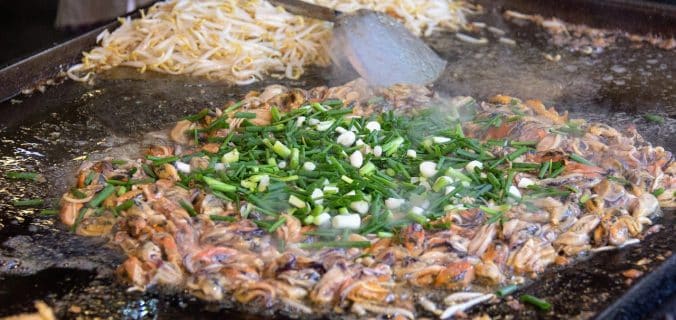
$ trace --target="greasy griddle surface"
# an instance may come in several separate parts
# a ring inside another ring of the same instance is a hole
[[[208,107],[219,106],[245,92],[276,81],[240,88],[205,80],[149,75],[129,77],[129,72],[118,70],[104,76],[92,86],[69,82],[30,97],[16,97],[21,103],[0,103],[0,172],[22,168],[44,174],[49,183],[14,182],[0,176],[0,316],[31,310],[33,300],[41,299],[56,307],[57,314],[65,318],[88,317],[185,319],[223,317],[244,319],[253,317],[239,313],[227,314],[217,306],[206,304],[180,293],[170,294],[125,292],[126,287],[115,281],[114,269],[123,259],[119,252],[105,246],[103,240],[74,236],[57,223],[55,217],[41,216],[31,209],[18,210],[10,205],[15,198],[47,197],[53,207],[66,188],[81,161],[75,158],[85,155],[95,158],[112,151],[125,153],[139,148],[149,141],[141,139],[145,133],[166,127],[186,114]],[[646,139],[673,152],[676,148],[676,121],[670,118],[662,125],[648,122],[640,115],[647,112],[676,117],[674,69],[675,53],[646,47],[634,48],[631,43],[621,42],[599,54],[587,55],[572,53],[549,45],[544,34],[529,26],[520,27],[503,21],[497,12],[491,11],[477,19],[508,31],[507,36],[517,40],[519,47],[498,44],[493,37],[489,45],[480,46],[459,42],[452,33],[435,36],[429,43],[450,63],[442,78],[435,84],[435,89],[449,95],[469,95],[482,99],[500,93],[523,98],[541,98],[547,105],[570,111],[572,116],[603,122],[618,128],[636,125]],[[552,301],[555,309],[550,313],[540,313],[531,308],[516,312],[503,303],[474,309],[473,314],[487,313],[494,317],[503,318],[510,315],[546,318],[590,317],[602,310],[624,293],[632,284],[619,273],[632,267],[648,273],[658,267],[676,245],[673,212],[668,212],[662,223],[666,228],[646,239],[641,245],[582,258],[573,265],[548,269],[545,274],[520,292],[534,294]],[[307,88],[329,82],[324,76],[326,70],[312,70],[302,81],[282,83]],[[542,56],[546,53],[563,56],[559,62],[548,61]],[[68,310],[73,304],[82,308],[79,314]],[[636,262],[646,258],[650,260],[646,265],[637,267]]]

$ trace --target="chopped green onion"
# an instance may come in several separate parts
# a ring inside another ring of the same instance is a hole
[[[369,161],[359,169],[359,174],[363,176],[367,176],[372,174],[373,173],[377,170],[376,166],[371,162]]]
[[[44,209],[39,212],[43,215],[54,215],[59,214],[59,210],[53,209]]]
[[[40,177],[41,176],[37,173],[31,172],[19,172],[13,171],[15,172],[8,172],[4,175],[9,179],[16,180],[28,180],[37,181]]]
[[[428,218],[427,218],[424,216],[413,212],[409,212],[406,216],[408,219],[421,225],[426,225],[428,222]]]
[[[78,199],[83,199],[87,197],[87,194],[84,193],[79,190],[80,189],[75,188],[71,188],[70,193]]]
[[[306,202],[301,199],[297,197],[294,195],[290,195],[288,202],[292,205],[297,208],[301,208],[301,209],[306,207]]]
[[[233,104],[224,110],[223,113],[227,114],[231,112],[240,108],[244,102],[244,100],[241,100]]]
[[[233,222],[237,220],[235,217],[228,216],[214,215],[209,215],[209,218],[213,221],[220,221]]]
[[[368,241],[328,241],[324,242],[300,243],[299,247],[303,249],[312,249],[333,248],[366,248],[371,246],[371,243]]]
[[[558,176],[560,174],[565,170],[565,166],[563,165],[561,165],[551,173],[550,178],[554,178]]]
[[[514,284],[501,288],[496,291],[496,295],[500,297],[504,297],[511,294],[517,290],[518,288],[518,286]]]
[[[160,157],[148,155],[149,156],[146,156],[147,159],[152,161],[155,166],[173,162],[179,160],[179,157],[175,156],[164,157]]]
[[[281,217],[281,218],[271,225],[267,230],[270,233],[272,233],[276,231],[281,225],[285,223],[287,218],[285,217]]]
[[[71,228],[71,231],[74,232],[78,229],[77,228],[84,217],[88,209],[87,207],[82,207],[79,211],[73,224]]]
[[[657,189],[652,192],[652,193],[655,197],[659,197],[661,195],[665,192],[665,189],[661,187]]]
[[[520,156],[528,152],[529,148],[525,147],[521,147],[515,151],[511,153],[506,157],[509,161],[513,161]]]
[[[143,163],[142,168],[144,172],[144,173],[150,177],[155,178],[157,178],[156,174],[154,172],[150,167],[149,165]]]
[[[187,116],[183,119],[193,122],[195,122],[205,117],[209,112],[209,110],[205,108],[206,109],[203,109],[199,112],[196,114],[188,116]]]
[[[115,207],[115,211],[117,212],[121,212],[129,209],[134,205],[134,201],[132,200],[127,200]]]
[[[399,136],[394,139],[390,141],[382,146],[382,149],[385,154],[385,155],[390,156],[395,153],[398,149],[403,143],[404,143],[405,139]]]
[[[182,208],[187,211],[190,216],[196,216],[197,214],[196,210],[195,210],[191,204],[181,199],[180,201],[179,199],[179,203]]]
[[[642,117],[648,121],[660,124],[663,124],[665,121],[665,119],[661,116],[653,114],[646,114]]]
[[[252,119],[256,118],[257,114],[252,112],[237,112],[234,114],[234,118],[251,119]]]
[[[525,294],[520,297],[520,301],[523,302],[528,303],[535,306],[541,310],[546,311],[552,310],[551,309],[551,304],[544,300],[531,295]]]
[[[569,157],[570,157],[571,160],[587,165],[591,166],[595,166],[597,165],[593,163],[584,158],[583,157],[573,153],[571,153]]]
[[[216,191],[227,192],[233,192],[237,190],[237,187],[225,183],[216,179],[204,176],[203,178],[205,182],[212,189]]]
[[[116,186],[122,186],[127,185],[130,183],[127,181],[123,181],[112,179],[108,179],[106,180],[108,184]]]
[[[99,207],[99,205],[115,191],[115,187],[112,185],[107,185],[104,189],[97,194],[88,204],[89,208],[94,208]]]
[[[390,232],[381,231],[377,233],[377,236],[380,238],[391,238],[395,235],[394,234]]]
[[[291,151],[291,156],[289,162],[289,168],[292,169],[298,169],[298,168],[300,164],[299,156],[300,154],[300,150],[297,148],[293,148]]]
[[[90,171],[85,178],[84,184],[88,186],[89,185],[91,184],[96,174],[96,172],[92,171]]]
[[[24,199],[20,200],[15,200],[13,203],[14,206],[21,207],[33,207],[40,206],[44,204],[44,200],[42,199]]]
[[[271,116],[272,120],[272,122],[276,122],[280,121],[282,116],[280,111],[279,110],[276,106],[272,106],[270,109]]]
[[[272,148],[275,153],[284,158],[288,158],[291,153],[291,150],[285,145],[282,143],[278,141],[276,141]]]
[[[538,178],[543,179],[547,173],[550,167],[552,162],[551,161],[546,161],[542,163],[538,174]]]
[[[343,101],[340,99],[328,99],[324,101],[323,100],[322,104],[333,108],[340,107],[344,106],[343,105]]]

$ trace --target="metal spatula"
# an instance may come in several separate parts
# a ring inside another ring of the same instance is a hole
[[[444,69],[446,61],[441,58],[419,38],[414,35],[399,22],[382,13],[364,9],[349,13],[342,13],[325,7],[307,3],[299,0],[268,0],[274,4],[281,5],[288,11],[295,14],[317,19],[334,22],[333,35],[331,42],[331,53],[332,59],[335,64],[349,63],[359,75],[372,85],[387,86],[394,84],[428,84],[436,80]]]

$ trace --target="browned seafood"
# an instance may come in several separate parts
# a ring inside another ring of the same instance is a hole
[[[84,193],[81,199],[70,192],[62,198],[61,221],[83,236],[108,235],[129,257],[119,268],[119,274],[137,290],[160,284],[180,287],[203,299],[213,301],[232,300],[236,302],[317,315],[352,312],[358,315],[384,314],[407,319],[428,313],[448,317],[473,305],[494,298],[489,292],[495,286],[518,282],[524,274],[540,273],[554,262],[563,263],[580,253],[597,247],[618,246],[637,241],[662,207],[674,207],[676,166],[669,151],[645,143],[636,132],[622,132],[608,126],[569,118],[538,102],[499,96],[477,106],[475,119],[464,122],[461,132],[489,149],[461,153],[467,166],[449,169],[442,178],[425,180],[438,172],[421,161],[418,176],[408,177],[424,191],[439,190],[448,198],[474,182],[492,180],[480,159],[490,159],[509,173],[494,191],[504,204],[467,191],[433,217],[417,213],[434,206],[435,198],[410,197],[410,212],[397,211],[403,200],[392,197],[385,201],[392,222],[412,220],[388,232],[351,228],[354,218],[366,224],[377,218],[367,214],[377,200],[356,192],[336,197],[328,183],[305,199],[290,195],[265,202],[258,197],[274,196],[272,180],[294,179],[298,176],[264,175],[260,166],[237,187],[205,179],[208,187],[192,174],[234,170],[241,154],[248,153],[246,133],[275,129],[281,112],[291,113],[308,105],[323,111],[322,101],[353,102],[353,114],[366,116],[390,105],[411,112],[438,98],[429,89],[400,86],[374,92],[363,90],[355,82],[344,87],[303,90],[272,86],[249,94],[239,105],[243,111],[223,110],[202,113],[198,119],[180,120],[168,135],[177,145],[150,148],[145,159],[114,164],[109,160],[81,167],[76,187]],[[359,168],[382,146],[357,145],[353,133],[338,137],[338,143],[349,142],[349,152],[365,151],[354,157],[346,152],[344,163]],[[322,221],[323,211],[308,215],[311,200],[313,209],[342,199],[354,199],[344,203],[345,212]],[[268,165],[278,170],[293,165],[321,175],[321,164],[294,163],[292,154],[287,162]],[[421,296],[426,289],[452,293],[444,302]],[[301,125],[314,119],[298,116],[289,121]],[[238,189],[251,201],[227,196]],[[273,222],[264,218],[282,209]],[[287,202],[291,205],[277,210],[276,202]],[[443,137],[434,137],[433,143],[448,143]],[[408,150],[402,157],[415,157],[415,150]],[[235,145],[239,148],[226,152],[223,146]],[[273,147],[273,152],[286,153],[285,148]],[[380,125],[370,124],[370,131],[380,130]],[[436,307],[445,304],[450,307],[444,312]],[[331,234],[333,229],[352,232]],[[228,113],[232,119],[218,123]],[[323,241],[326,236],[342,241]],[[343,174],[344,184],[353,180]],[[322,127],[319,119],[312,125]]]

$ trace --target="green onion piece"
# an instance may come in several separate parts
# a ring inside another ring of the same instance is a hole
[[[288,200],[289,204],[290,204],[297,208],[306,208],[306,204],[303,200],[292,194],[289,198]]]
[[[542,163],[539,172],[538,177],[541,179],[543,179],[547,173],[549,168],[551,164],[551,161],[547,161]]]
[[[272,122],[276,122],[280,121],[282,117],[281,113],[277,107],[276,106],[272,106],[270,110],[272,121]]]
[[[310,105],[315,111],[322,112],[327,111],[327,109],[319,103],[314,102],[316,103],[311,103]]]
[[[551,310],[551,304],[546,301],[531,295],[525,294],[520,297],[520,301],[523,302],[531,304],[544,311],[548,311]]]
[[[189,213],[190,216],[196,216],[197,214],[196,210],[194,209],[192,205],[181,199],[179,202],[180,206]]]
[[[88,209],[87,207],[82,207],[79,211],[77,216],[71,228],[71,231],[74,232],[76,231],[78,226],[82,220]]]
[[[597,165],[593,163],[584,158],[583,157],[573,153],[569,156],[571,160],[587,165],[591,166],[595,166]]]
[[[661,116],[653,114],[646,114],[642,117],[648,121],[660,124],[663,124],[665,121],[665,119]]]
[[[521,147],[515,151],[507,155],[507,159],[511,161],[515,160],[517,158],[527,152],[528,152],[529,149],[528,148],[524,146],[525,147]]]
[[[334,248],[366,248],[371,246],[371,243],[368,241],[328,241],[324,242],[302,243],[298,246],[303,249],[311,249]]]
[[[142,179],[134,179],[129,181],[129,184],[132,185],[150,184],[155,182],[155,179],[153,178],[144,178]]]
[[[112,179],[108,179],[107,182],[108,184],[116,186],[123,186],[129,184],[129,182],[125,181],[118,180]]]
[[[518,286],[514,284],[501,288],[496,291],[496,295],[500,297],[504,297],[511,294],[517,290],[518,288]]]
[[[283,177],[279,177],[271,176],[271,179],[276,181],[287,182],[299,180],[299,176],[297,175],[290,175],[292,176]]]
[[[626,179],[622,177],[612,176],[607,176],[606,179],[610,180],[608,181],[613,181],[621,184],[625,186],[630,186],[631,184],[631,182]]]
[[[70,193],[74,196],[79,199],[83,199],[87,197],[87,195],[78,189],[76,188],[71,188]]]
[[[408,212],[406,216],[408,219],[421,225],[426,225],[428,221],[428,218],[419,214],[414,213],[412,212]]]
[[[655,197],[659,197],[661,195],[665,192],[665,189],[661,187],[657,189],[652,192],[652,193]]]
[[[343,101],[340,99],[328,99],[324,101],[323,100],[322,104],[333,108],[337,107],[339,108],[343,106]]]
[[[111,160],[111,164],[116,165],[123,165],[127,163],[127,161],[125,160],[117,159],[113,159],[115,160]]]
[[[84,184],[88,186],[89,185],[91,184],[96,174],[96,172],[92,171],[90,171],[85,178]]]
[[[291,150],[285,145],[282,143],[278,141],[276,141],[273,146],[272,148],[275,153],[284,158],[288,158],[291,153]]]
[[[396,152],[399,147],[403,144],[405,140],[401,137],[399,136],[394,139],[390,141],[382,146],[382,149],[385,154],[385,155],[390,156]]]
[[[147,159],[152,161],[154,165],[161,165],[167,163],[174,162],[180,159],[176,156],[162,157],[158,157],[149,155],[145,157],[147,158]]]
[[[205,108],[206,109],[203,109],[199,112],[198,113],[193,115],[187,116],[183,119],[193,122],[197,121],[203,118],[208,114],[209,110]]]
[[[235,217],[227,216],[213,215],[209,215],[209,218],[213,221],[218,221],[233,222],[237,220]]]
[[[359,174],[363,176],[368,176],[372,174],[376,171],[377,168],[376,167],[373,163],[369,161],[359,169]]]
[[[257,114],[252,112],[237,112],[234,114],[234,118],[251,119],[252,119],[256,118]]]
[[[509,145],[514,147],[519,146],[524,146],[535,147],[538,143],[538,141],[510,141]]]
[[[439,176],[441,177],[437,178],[435,182],[433,183],[432,190],[436,192],[441,192],[447,186],[454,182],[453,181],[452,179],[446,176]]]
[[[150,167],[149,165],[143,163],[142,168],[144,172],[144,173],[150,177],[155,178],[157,178],[156,174],[154,172]]]
[[[333,156],[329,156],[328,159],[328,161],[339,174],[345,175],[347,172],[340,162]]]
[[[472,182],[472,179],[468,176],[455,169],[451,167],[449,167],[446,172],[446,175],[456,179],[459,180],[467,182]]]
[[[276,231],[282,224],[284,224],[287,218],[286,217],[282,217],[274,223],[267,229],[268,233],[272,233]]]
[[[14,206],[21,207],[33,207],[40,206],[44,203],[44,199],[23,199],[21,200],[15,200],[13,203]]]
[[[225,183],[216,179],[208,177],[203,178],[206,184],[211,188],[216,191],[227,192],[233,192],[237,190],[237,187]]]
[[[237,102],[225,109],[225,110],[222,112],[226,114],[231,112],[240,108],[244,102],[244,100],[241,100]]]
[[[221,161],[228,164],[238,162],[240,157],[240,154],[236,148],[226,153],[222,156]]]
[[[394,234],[390,232],[381,231],[377,233],[377,236],[380,238],[391,238],[395,235]]]
[[[59,214],[59,210],[53,209],[44,209],[43,211],[42,209],[40,213],[43,215],[54,215]]]
[[[97,194],[87,205],[91,208],[95,208],[97,207],[107,198],[115,191],[115,187],[112,185],[107,185],[104,189]]]
[[[558,176],[560,174],[565,170],[565,166],[563,165],[561,165],[555,170],[551,173],[550,178],[554,178]]]
[[[124,211],[129,209],[134,205],[134,201],[132,200],[126,200],[126,201],[115,207],[115,211],[118,212]]]
[[[36,181],[38,180],[40,176],[38,173],[30,172],[18,172],[14,171],[16,172],[8,172],[4,175],[9,179],[16,180],[29,180]]]
[[[591,199],[591,195],[589,194],[585,194],[581,196],[579,202],[580,200],[580,204],[584,204],[585,203]]]
[[[300,152],[298,148],[293,148],[291,151],[291,156],[289,162],[289,168],[292,169],[296,169],[300,166],[299,160],[300,162],[299,158]]]

